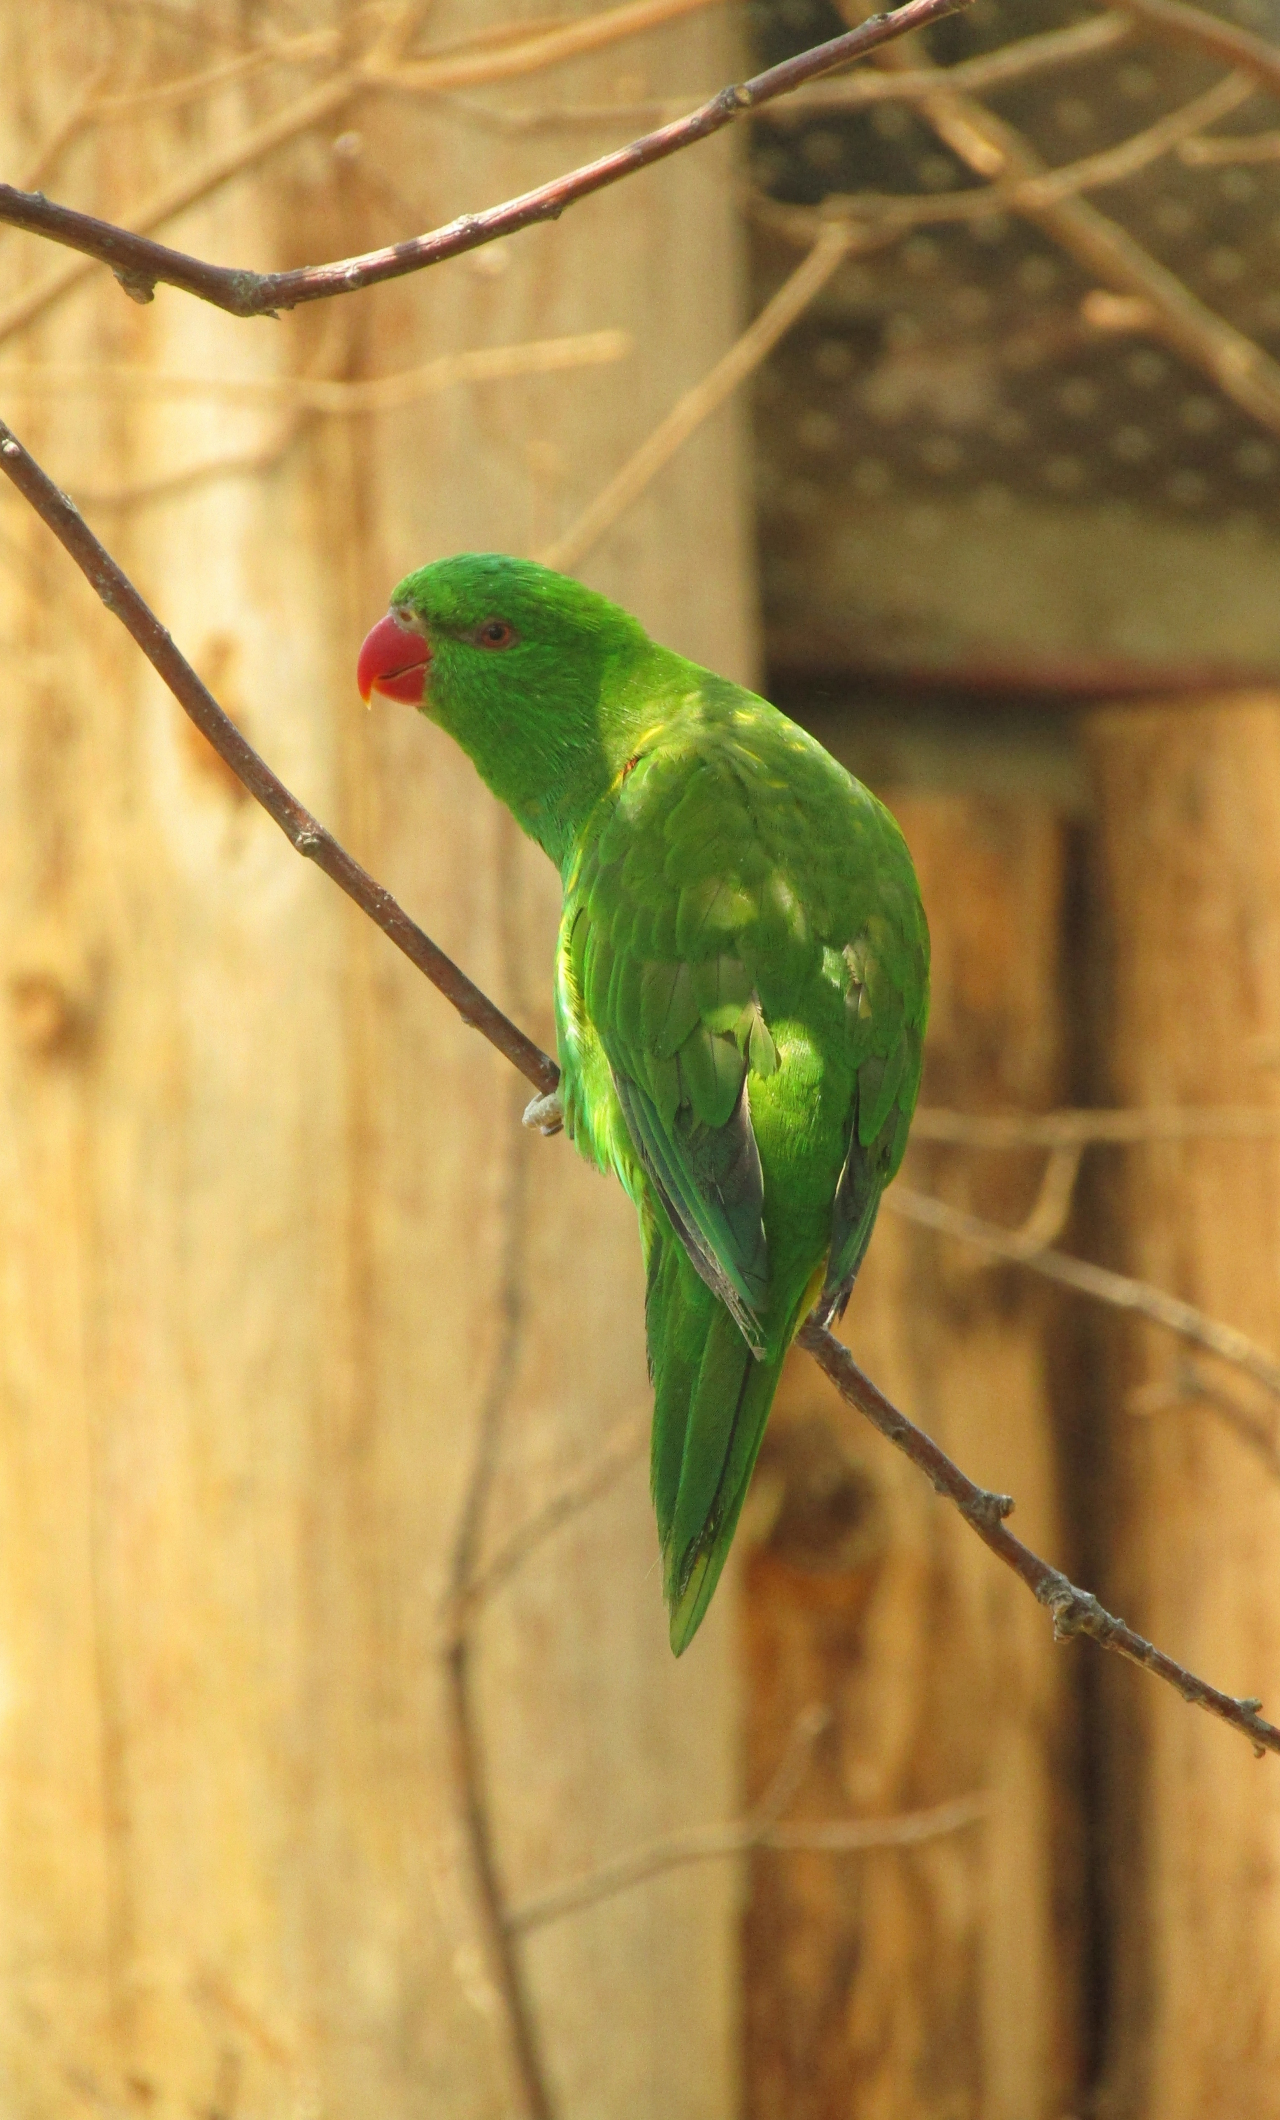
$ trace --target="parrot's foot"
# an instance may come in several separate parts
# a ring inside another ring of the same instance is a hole
[[[522,1115],[522,1123],[525,1127],[540,1131],[544,1137],[551,1137],[562,1131],[564,1123],[564,1113],[560,1091],[558,1089],[548,1094],[536,1097],[529,1102]]]

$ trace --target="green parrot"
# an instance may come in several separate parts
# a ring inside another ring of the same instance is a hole
[[[813,738],[764,700],[649,640],[636,618],[574,581],[526,560],[465,554],[431,563],[403,579],[359,655],[359,689],[414,703],[463,747],[490,788],[561,871],[564,901],[553,976],[561,1087],[530,1106],[526,1122],[565,1131],[589,1161],[616,1174],[637,1208],[647,1277],[646,1330],[654,1399],[651,1472],[673,1652],[684,1652],[706,1612],[732,1540],[788,1346],[810,1311],[826,1322],[842,1313],[871,1235],[882,1191],[900,1166],[918,1088],[928,1001],[928,932],[912,862],[895,819]]]

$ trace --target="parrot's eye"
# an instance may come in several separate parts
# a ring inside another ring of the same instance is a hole
[[[503,649],[513,644],[517,637],[514,627],[505,620],[495,617],[483,623],[478,629],[474,637],[477,644],[490,650]]]

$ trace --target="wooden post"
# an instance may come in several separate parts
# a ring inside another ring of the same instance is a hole
[[[872,1433],[854,1457],[837,1448],[821,1419],[827,1385],[807,1362],[789,1367],[752,1500],[755,1543],[747,1574],[752,1788],[768,1782],[798,1713],[816,1703],[833,1713],[794,1816],[885,1818],[977,1794],[989,1803],[987,1819],[921,1845],[834,1859],[824,1854],[755,1856],[746,1935],[749,2111],[753,2120],[958,2120],[1057,2120],[1079,2082],[1081,1928],[1077,1738],[1071,1668],[1036,1608],[899,1458]],[[887,791],[916,860],[933,934],[934,983],[924,1098],[969,1110],[1045,1107],[1062,1098],[1066,1064],[1060,977],[1066,831],[1045,801]],[[860,1361],[979,1480],[1016,1495],[1018,1529],[1041,1551],[1066,1556],[1051,1373],[1054,1303],[1029,1277],[990,1266],[898,1218],[886,1205],[842,1330]],[[914,1147],[903,1179],[1011,1226],[1035,1201],[1044,1158]]]
[[[1109,710],[1089,716],[1086,735],[1100,814],[1098,885],[1112,968],[1100,1043],[1107,1093],[1135,1107],[1274,1103],[1280,1047],[1280,709],[1274,695]],[[1280,2114],[1280,2029],[1273,2000],[1280,1971],[1280,1916],[1275,1889],[1280,1783],[1225,1731],[1123,1673],[1109,1674],[1110,1918],[1114,1933],[1107,2086],[1116,2110],[1148,2120],[1207,2120],[1211,2114]],[[1280,1696],[1280,1483],[1273,1444],[1277,1410],[1235,1374],[1148,1328],[1114,1332],[1105,1374],[1111,1496],[1107,1601],[1179,1658],[1239,1695]],[[1116,1175],[1117,1263],[1251,1334],[1261,1345],[1280,1349],[1280,1267],[1276,1239],[1280,1149],[1270,1140],[1161,1143],[1128,1152]],[[1253,1444],[1232,1418],[1259,1424]]]
[[[519,1131],[521,1092],[501,1063],[243,798],[38,526],[4,501],[7,694],[0,734],[0,1672],[0,2064],[13,2110],[486,2116],[515,2111],[500,2005],[482,1957],[441,1694],[440,1602],[483,1407],[500,1402],[489,1547],[647,1405],[638,1245],[629,1205],[568,1150]],[[410,282],[276,322],[235,323],[165,289],[142,310],[100,270],[13,342],[17,357],[217,376],[359,378],[410,370],[445,352],[613,328],[632,335],[626,360],[428,396],[388,415],[320,419],[289,403],[139,402],[94,392],[12,406],[11,416],[112,543],[252,740],[474,975],[546,1041],[557,883],[445,740],[404,709],[361,713],[353,682],[357,645],[408,567],[456,548],[533,550],[564,527],[735,333],[740,292],[727,158],[713,146],[594,200],[563,221]],[[680,1824],[723,1819],[736,1805],[730,1594],[681,1666],[668,1653],[643,1459],[603,1502],[549,1540],[477,1619],[477,1691],[499,1879],[511,1900]],[[546,2074],[565,2120],[727,2120],[735,2105],[733,1901],[726,1871],[667,1876],[520,1945]],[[577,131],[507,131],[464,107],[366,95],[157,232],[202,253],[269,267],[344,254],[529,186],[577,151]],[[736,425],[725,414],[694,442],[587,568],[674,645],[741,676],[752,662]],[[102,13],[86,48],[83,10],[40,0],[5,19],[0,124],[10,173],[26,170],[101,62],[145,85],[225,58],[242,32],[233,8],[172,21]],[[197,99],[84,135],[40,181],[112,217],[315,86],[316,73],[271,66]],[[494,97],[497,103],[678,95],[734,74],[725,18],[715,10]],[[47,274],[65,255],[7,235],[0,260],[7,292]],[[472,3],[431,11],[429,38],[447,44],[510,17]]]

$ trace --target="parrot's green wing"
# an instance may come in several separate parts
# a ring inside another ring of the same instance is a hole
[[[845,1002],[849,1020],[848,1041],[855,1071],[848,1149],[833,1203],[828,1266],[819,1308],[824,1321],[843,1314],[873,1231],[881,1195],[901,1163],[921,1076],[926,992],[917,965],[927,962],[927,938],[922,916],[902,922],[885,918],[884,900],[898,897],[890,879],[887,895],[842,954],[849,973]]]
[[[567,983],[600,1041],[634,1149],[700,1276],[724,1302],[754,1352],[763,1354],[774,1277],[765,1230],[765,1185],[748,1096],[749,1078],[763,1084],[775,1127],[787,1123],[822,1203],[829,1292],[845,1289],[866,1246],[880,1192],[901,1156],[919,1075],[924,1000],[920,971],[922,920],[909,858],[889,815],[804,733],[751,696],[710,679],[703,713],[669,719],[631,762],[584,844],[568,886],[561,959]],[[775,1033],[799,1032],[805,1044],[781,1079]],[[814,1112],[820,1089],[827,1140],[819,1153]]]
[[[563,941],[568,977],[603,1048],[634,1149],[698,1273],[725,1305],[754,1354],[764,1352],[770,1269],[763,1219],[764,1183],[746,1091],[749,1064],[771,1071],[777,1058],[739,943],[756,923],[767,858],[725,746],[697,729],[663,737],[628,770],[604,827],[588,841],[573,882]]]

